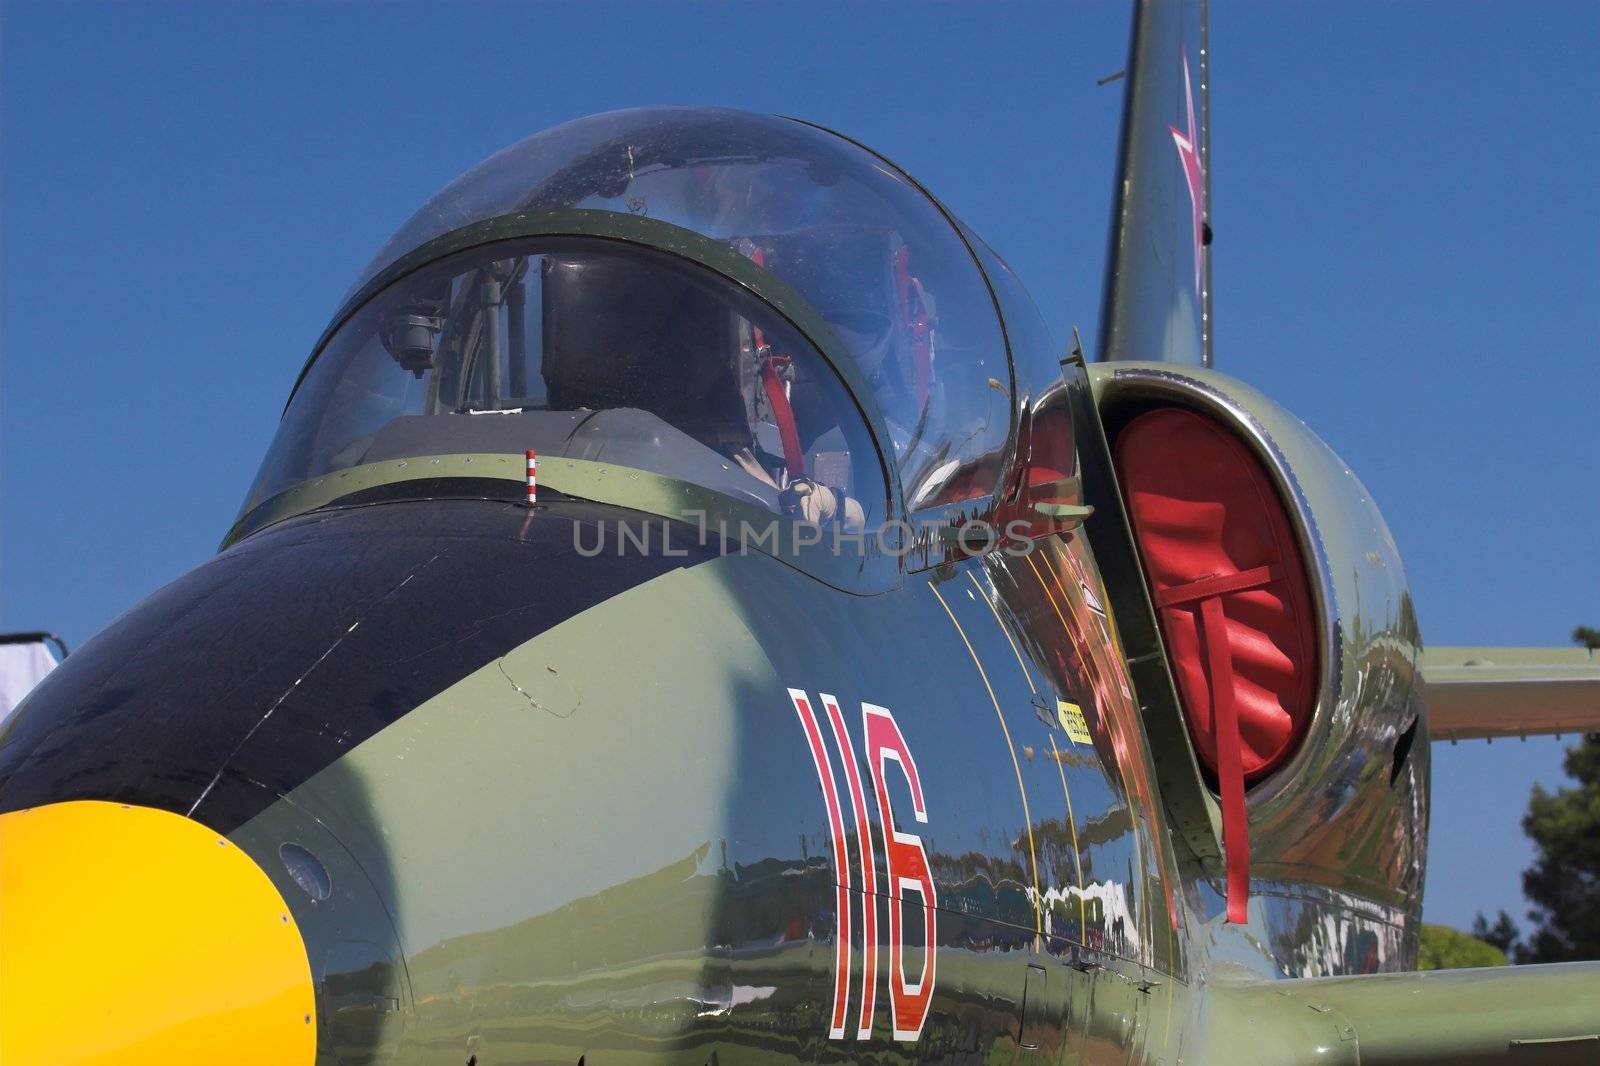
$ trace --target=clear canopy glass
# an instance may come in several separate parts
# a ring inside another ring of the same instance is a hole
[[[783,317],[732,281],[677,256],[628,244],[585,238],[528,238],[483,245],[419,269],[381,291],[334,333],[293,397],[245,507],[247,512],[276,494],[327,473],[371,463],[422,456],[538,452],[540,456],[579,458],[666,475],[792,518],[859,531],[886,519],[887,491],[883,468],[864,417],[831,366]]]
[[[1003,334],[981,270],[941,210],[897,171],[843,138],[792,120],[722,109],[656,108],[606,113],[558,126],[513,145],[454,181],[410,219],[377,255],[352,292],[410,251],[461,226],[512,213],[578,208],[648,216],[730,245],[798,291],[830,325],[857,364],[888,424],[885,446],[898,465],[907,505],[912,510],[983,496],[993,490],[1010,427],[1010,372]]]

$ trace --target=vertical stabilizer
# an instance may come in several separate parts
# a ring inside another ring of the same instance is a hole
[[[1135,11],[1127,73],[1113,219],[1100,336],[1101,360],[1141,359],[1211,365],[1210,193],[1208,48],[1206,36],[1206,0],[1139,0]]]

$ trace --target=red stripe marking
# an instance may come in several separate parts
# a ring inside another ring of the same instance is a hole
[[[870,1039],[874,1013],[877,966],[876,895],[876,880],[869,818],[861,778],[848,728],[835,697],[827,694],[819,694],[828,715],[838,749],[843,759],[854,814],[864,888],[863,905],[863,946],[862,1001],[857,1036],[861,1039]]]
[[[851,948],[850,877],[842,814],[832,771],[819,727],[804,691],[790,689],[789,693],[801,722],[814,761],[826,806],[836,874],[835,994],[830,1031],[830,1039],[842,1039],[845,1035]]]
[[[919,1037],[930,1009],[937,967],[937,904],[936,891],[920,837],[897,831],[886,785],[886,762],[891,759],[898,763],[911,791],[913,814],[916,822],[928,822],[918,770],[895,719],[887,709],[863,703],[863,730],[885,844],[889,896],[890,1000],[894,1039],[912,1041]],[[923,968],[915,988],[909,987],[904,974],[903,900],[907,886],[919,894],[924,925]]]

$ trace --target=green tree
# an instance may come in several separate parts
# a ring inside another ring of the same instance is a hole
[[[1471,931],[1471,936],[1493,946],[1509,956],[1520,938],[1520,931],[1506,911],[1500,910],[1496,921],[1492,926],[1481,912],[1476,916]]]
[[[1508,960],[1504,951],[1472,936],[1447,926],[1424,923],[1421,928],[1418,970],[1455,969],[1506,965]]]
[[[1528,914],[1535,926],[1526,941],[1516,947],[1518,962],[1547,962],[1600,959],[1600,734],[1590,734],[1565,754],[1564,769],[1577,786],[1548,792],[1536,784],[1522,826],[1539,850],[1534,865],[1523,874],[1524,893],[1535,908]],[[1581,625],[1573,630],[1573,641],[1593,651],[1600,648],[1600,630]]]
[[[1534,906],[1529,915],[1535,924],[1526,942],[1517,948],[1518,962],[1547,962],[1600,959],[1600,735],[1590,735],[1566,753],[1563,766],[1577,786],[1549,792],[1535,785],[1523,827],[1539,851],[1534,863],[1523,875],[1524,893]]]

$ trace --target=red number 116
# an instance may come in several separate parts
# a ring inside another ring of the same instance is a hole
[[[894,1040],[916,1041],[928,1016],[936,974],[937,899],[921,837],[897,830],[886,782],[888,762],[896,762],[909,787],[915,822],[928,822],[919,772],[892,713],[886,708],[862,703],[861,719],[866,761],[876,799],[877,816],[884,843],[888,906],[889,992]],[[832,1040],[846,1037],[851,956],[851,868],[843,810],[818,717],[805,690],[787,690],[804,731],[825,801],[836,877],[835,984],[829,1035]],[[873,842],[860,768],[848,727],[836,698],[823,692],[818,695],[841,762],[850,799],[862,878],[862,999],[856,1033],[858,1039],[870,1038],[875,1007],[878,939],[877,874],[872,854]],[[905,892],[917,893],[924,925],[922,970],[914,982],[907,982],[904,971],[905,942],[902,912]]]

